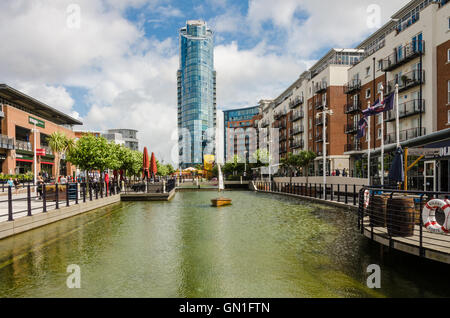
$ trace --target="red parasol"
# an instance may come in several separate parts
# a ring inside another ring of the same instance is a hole
[[[144,147],[143,160],[143,179],[147,178],[147,179],[151,176],[148,174],[150,174],[149,170],[150,164],[147,147]]]
[[[156,159],[154,155],[154,153],[152,153],[151,158],[151,162],[150,171],[153,177],[156,176],[157,172],[157,168]]]

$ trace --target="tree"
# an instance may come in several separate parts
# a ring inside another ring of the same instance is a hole
[[[117,152],[116,145],[108,142],[104,137],[95,137],[92,133],[81,137],[75,144],[72,150],[68,152],[68,156],[67,160],[85,171],[100,170],[101,172],[107,169],[116,169],[121,165]]]
[[[288,153],[286,158],[282,158],[281,161],[281,166],[287,170],[290,177],[290,182],[292,182],[292,174],[298,169],[299,165],[300,156],[299,155],[295,155],[291,153]]]
[[[56,167],[56,172],[55,177],[57,181],[59,179],[60,169],[60,162],[64,154],[68,153],[73,150],[74,146],[74,140],[68,137],[63,133],[55,132],[50,135],[48,139],[49,145],[51,149],[56,156],[55,161]]]
[[[256,167],[266,166],[269,164],[270,158],[269,152],[265,149],[258,149],[252,154],[253,158],[256,162]]]
[[[313,151],[307,150],[303,150],[305,151],[301,151],[298,156],[298,165],[303,168],[303,175],[305,175],[305,170],[306,172],[306,183],[308,183],[309,169],[310,164],[314,161],[317,156]]]

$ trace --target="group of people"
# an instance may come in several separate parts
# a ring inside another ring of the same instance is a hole
[[[336,169],[331,172],[332,177],[333,176],[340,176],[341,174],[341,173],[340,169]],[[349,174],[346,168],[345,167],[342,171],[342,176],[345,177],[349,176]]]

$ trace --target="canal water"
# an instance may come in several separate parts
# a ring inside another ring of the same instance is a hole
[[[121,203],[53,224],[0,241],[0,297],[418,297],[449,296],[447,266],[401,253],[382,251],[378,245],[370,242],[358,233],[355,213],[282,196],[242,191],[226,192],[233,200],[233,206],[214,208],[210,206],[210,199],[216,196],[216,192],[181,192],[170,202],[147,202]],[[369,289],[366,285],[368,264],[378,264],[381,268],[381,289]],[[71,263],[80,267],[81,289],[69,289],[66,284],[67,268]]]

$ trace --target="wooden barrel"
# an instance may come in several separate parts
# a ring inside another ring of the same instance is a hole
[[[45,186],[46,194],[46,200],[49,201],[56,201],[56,186],[54,185],[47,185]],[[63,201],[66,200],[66,185],[58,185],[58,199],[59,201]]]
[[[388,234],[392,236],[403,237],[408,237],[414,235],[415,218],[416,211],[415,210],[414,200],[412,197],[400,196],[397,197],[389,198],[387,204],[387,226]]]
[[[387,227],[387,203],[390,196],[384,195],[374,195],[370,200],[368,210],[370,221],[370,225],[376,227]]]

